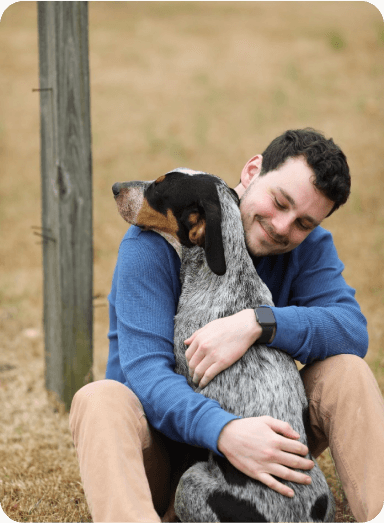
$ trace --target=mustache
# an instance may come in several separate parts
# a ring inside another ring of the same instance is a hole
[[[287,237],[277,234],[269,225],[264,219],[264,218],[259,215],[255,215],[255,219],[259,222],[262,227],[267,233],[275,242],[284,245],[282,246],[286,246],[289,244],[289,240]]]

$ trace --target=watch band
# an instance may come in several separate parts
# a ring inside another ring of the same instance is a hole
[[[254,309],[257,322],[259,323],[262,328],[262,333],[256,343],[262,344],[271,343],[273,334],[276,327],[276,321],[273,313],[271,309],[267,307],[258,307]]]

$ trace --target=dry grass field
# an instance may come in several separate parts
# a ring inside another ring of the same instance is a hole
[[[94,294],[98,296],[94,312],[94,379],[103,379],[107,357],[107,299],[119,242],[127,227],[117,213],[110,189],[115,180],[151,179],[175,167],[186,166],[218,174],[230,184],[236,184],[243,164],[285,129],[312,126],[330,136],[346,151],[353,179],[351,200],[324,224],[333,233],[338,252],[345,265],[345,278],[357,291],[357,298],[369,322],[370,348],[366,358],[384,393],[384,92],[384,27],[382,15],[373,5],[366,2],[93,2],[89,4],[90,59],[94,190]],[[0,23],[0,168],[0,323],[0,502],[5,513],[14,521],[90,521],[68,426],[68,414],[49,402],[44,387],[44,345],[42,325],[42,252],[32,227],[41,225],[40,174],[39,95],[31,90],[39,86],[37,44],[37,8],[35,2],[20,2],[6,9]],[[327,451],[319,458],[337,499],[337,521],[354,521]]]

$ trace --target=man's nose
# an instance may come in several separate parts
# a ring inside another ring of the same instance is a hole
[[[272,221],[272,225],[276,235],[278,235],[282,237],[288,237],[290,232],[293,220],[288,214],[284,215],[275,216],[273,220]]]

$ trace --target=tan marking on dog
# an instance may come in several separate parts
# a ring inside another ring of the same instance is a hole
[[[155,180],[155,184],[161,183],[166,177],[166,175],[163,175],[161,176],[157,179]]]
[[[166,216],[152,208],[144,197],[141,207],[137,216],[137,220],[136,222],[139,227],[153,229],[164,232],[170,234],[175,237],[177,237],[177,232],[179,228],[177,221],[175,217],[170,209],[167,210],[167,214]]]
[[[192,243],[196,245],[203,246],[205,242],[205,234],[206,222],[204,218],[202,218],[200,214],[196,212],[190,214],[188,219],[192,226],[193,226],[189,232],[189,238]]]
[[[191,225],[193,225],[197,224],[200,219],[200,214],[198,212],[194,212],[189,215],[188,220],[189,221]]]

